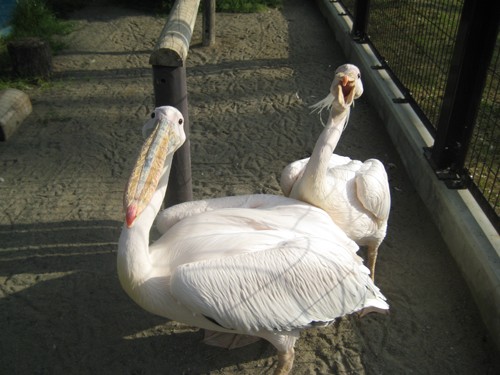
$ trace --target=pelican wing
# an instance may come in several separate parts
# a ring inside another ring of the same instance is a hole
[[[156,220],[156,227],[161,234],[163,234],[174,225],[178,222],[188,217],[220,209],[231,208],[240,208],[263,209],[274,207],[281,204],[287,205],[294,202],[284,197],[267,194],[249,194],[247,195],[222,197],[186,202],[181,203],[168,208],[158,213]]]
[[[343,231],[333,223],[326,212],[314,206],[289,198],[271,195],[252,195],[247,197],[244,204],[241,200],[235,198],[233,203],[238,204],[236,207],[230,206],[224,208],[218,207],[223,204],[227,205],[232,199],[215,202],[196,203],[195,207],[203,211],[199,213],[187,213],[149,248],[150,255],[156,264],[168,265],[171,272],[182,264],[264,250],[274,247],[280,243],[304,236],[326,238],[342,246],[345,250],[355,254],[358,249],[357,245],[345,235]],[[189,202],[178,206],[186,208],[190,207]]]
[[[280,186],[282,191],[285,196],[289,196],[296,182],[301,179],[305,169],[308,163],[310,158],[305,158],[303,159],[297,160],[287,165],[283,170],[281,174],[280,181]],[[348,157],[332,154],[328,164],[329,173],[334,173],[335,169],[343,165],[347,165],[353,161]]]
[[[356,179],[356,188],[358,198],[366,209],[373,213],[379,220],[387,220],[390,212],[390,192],[387,174],[383,165],[381,162],[375,159],[369,159],[364,164],[357,174]]]
[[[343,245],[324,239],[309,237],[303,237],[284,242],[267,250],[185,264],[177,268],[171,278],[171,291],[175,298],[193,312],[204,316],[227,329],[233,329],[239,332],[254,332],[263,330],[286,331],[329,323],[338,317],[369,307],[388,309],[383,296],[370,280],[368,269],[362,265],[361,259],[350,251],[346,251]]]
[[[297,180],[300,179],[309,160],[309,158],[299,160],[295,161],[287,165],[283,170],[281,174],[280,181],[280,186],[282,191],[285,196],[289,196]]]

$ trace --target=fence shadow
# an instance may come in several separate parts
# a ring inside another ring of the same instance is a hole
[[[201,343],[202,331],[154,316],[137,307],[122,290],[116,274],[116,251],[121,223],[114,221],[74,221],[43,224],[0,226],[0,329],[2,333],[0,374],[113,373],[174,374],[203,373],[274,354],[272,347],[263,341],[242,349],[233,350],[229,356],[227,350],[210,347]]]

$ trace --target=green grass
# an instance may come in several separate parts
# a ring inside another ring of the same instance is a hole
[[[221,12],[227,12],[246,13],[259,12],[263,11],[269,7],[279,8],[282,4],[282,0],[216,0],[216,11]]]

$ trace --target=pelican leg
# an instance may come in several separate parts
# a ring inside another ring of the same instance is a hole
[[[376,262],[378,253],[378,246],[368,246],[367,248],[368,262],[368,267],[370,271],[372,281],[374,281],[375,269]]]
[[[229,349],[231,349],[243,347],[258,341],[261,339],[259,337],[240,334],[227,333],[208,330],[203,330],[205,331],[203,342],[208,345]]]
[[[294,360],[294,350],[292,347],[289,351],[285,352],[278,352],[278,365],[274,373],[274,375],[288,375],[290,372],[292,368]]]

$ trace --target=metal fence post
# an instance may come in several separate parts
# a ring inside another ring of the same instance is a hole
[[[354,17],[352,31],[352,36],[354,40],[361,43],[367,41],[368,37],[367,29],[368,29],[369,14],[370,0],[356,0],[355,4]]]
[[[437,128],[437,132],[434,145],[426,151],[426,155],[440,179],[446,180],[448,187],[463,188],[467,180],[463,169],[468,148],[471,138],[487,74],[487,70],[489,65],[497,38],[500,10],[498,1],[493,2],[470,0],[465,0],[463,8],[456,42]]]

